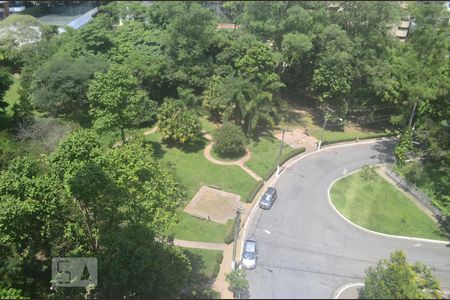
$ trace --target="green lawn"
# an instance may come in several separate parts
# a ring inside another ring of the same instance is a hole
[[[224,239],[227,233],[231,229],[233,225],[233,221],[229,220],[225,225],[211,221],[205,220],[200,219],[193,216],[184,212],[180,211],[179,214],[179,223],[174,227],[173,232],[177,239],[189,240],[207,242],[224,243]]]
[[[152,144],[156,155],[162,162],[170,164],[174,166],[178,177],[183,184],[187,195],[187,201],[190,201],[202,185],[212,185],[217,186],[225,191],[237,194],[244,198],[251,191],[256,182],[253,178],[239,167],[235,166],[222,166],[213,164],[206,159],[202,153],[207,141],[203,140],[196,145],[185,148],[169,147],[161,141],[162,135],[158,132],[155,133],[145,137],[146,141]],[[202,220],[180,211],[180,223],[176,225],[174,229],[175,237],[179,239],[223,243],[228,230],[233,226],[231,221],[225,225],[209,221]]]
[[[212,134],[213,131],[217,128],[217,124],[215,124],[209,121],[207,117],[208,116],[204,116],[200,117],[200,122],[203,130],[204,130],[208,133]]]
[[[446,239],[436,223],[422,211],[408,198],[396,188],[388,182],[376,174],[370,185],[363,177],[361,172],[348,176],[336,182],[331,189],[331,198],[334,204],[339,211],[354,223],[371,230],[383,233],[390,234],[423,238],[442,240]]]
[[[194,268],[198,268],[200,272],[206,276],[207,278],[212,279],[216,277],[219,270],[221,262],[223,258],[223,252],[216,250],[197,249],[189,248],[183,248],[184,252],[186,253],[190,260]]]
[[[247,146],[251,153],[251,158],[244,164],[248,167],[261,177],[265,177],[270,170],[275,166],[280,146],[280,140],[272,136],[268,135],[263,135],[257,140],[252,140]],[[295,149],[288,146],[283,147],[282,157],[286,156]]]
[[[194,146],[182,148],[170,147],[161,142],[161,134],[157,132],[145,137],[146,141],[150,142],[154,147],[156,156],[163,161],[174,165],[178,176],[186,188],[187,196],[189,200],[194,196],[202,185],[212,185],[220,187],[222,190],[244,196],[253,188],[255,180],[238,166],[222,166],[211,163],[204,157],[203,150],[208,141],[203,139]]]

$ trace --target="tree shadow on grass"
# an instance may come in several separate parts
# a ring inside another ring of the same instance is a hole
[[[167,151],[164,150],[161,144],[161,143],[154,141],[144,141],[144,144],[149,145],[151,146],[154,152],[154,156],[159,159],[162,159],[166,153]]]
[[[180,150],[185,153],[195,153],[203,150],[208,142],[208,140],[203,137],[200,138],[187,144],[182,144],[176,143],[172,141],[168,141],[168,140],[164,141],[168,148],[176,148]]]
[[[215,276],[210,278],[203,273],[202,270],[205,266],[205,264],[201,255],[192,252],[185,249],[183,249],[183,252],[186,256],[190,262],[191,270],[189,275],[187,281],[186,285],[181,294],[181,298],[190,299],[197,299],[218,298],[215,291],[210,288]]]

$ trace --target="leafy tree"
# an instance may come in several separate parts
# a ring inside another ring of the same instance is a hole
[[[4,98],[6,92],[13,83],[13,81],[10,74],[6,68],[0,67],[0,112],[5,113],[5,108],[9,105],[3,100],[3,96]]]
[[[165,97],[169,97],[176,96],[176,90],[172,82],[168,79],[169,65],[169,58],[162,48],[162,43],[164,32],[160,29],[153,26],[147,28],[144,23],[134,20],[130,20],[121,25],[116,28],[112,39],[114,46],[110,52],[111,58],[115,63],[127,65],[133,73],[142,83],[142,87],[147,90],[151,98],[161,103]]]
[[[52,116],[64,115],[71,116],[77,120],[81,121],[81,119],[87,115],[88,105],[86,94],[90,80],[94,77],[94,73],[105,71],[107,67],[107,61],[103,56],[81,56],[77,58],[73,58],[65,56],[55,56],[37,70],[33,85],[33,93],[32,98],[35,105],[39,110],[47,112]]]
[[[211,75],[211,63],[208,57],[208,53],[214,33],[216,22],[214,14],[206,8],[196,3],[184,2],[184,10],[182,14],[176,14],[173,19],[167,26],[167,34],[163,43],[170,58],[170,69],[169,76],[182,87],[187,88],[193,88],[198,94],[207,85],[207,80]]]
[[[170,141],[178,142],[184,144],[194,141],[199,137],[201,125],[196,114],[194,112],[187,110],[187,107],[180,101],[167,99],[160,107],[158,113],[158,126],[164,138]]]
[[[400,136],[400,140],[399,144],[395,147],[395,149],[394,153],[398,164],[404,164],[408,154],[410,152],[413,150],[412,137],[412,131],[409,129],[405,129]]]
[[[4,288],[0,286],[0,298],[3,299],[28,299],[28,298],[23,296],[23,292],[21,290],[10,288]]]
[[[226,279],[229,284],[230,284],[230,288],[236,298],[240,299],[241,297],[244,298],[248,295],[248,286],[249,288],[248,282],[245,276],[245,271],[242,269],[236,269],[231,272],[227,274],[226,275]]]
[[[29,15],[20,15],[14,14],[9,16],[0,23],[0,43],[2,46],[0,49],[0,56],[5,56],[7,60],[14,66],[18,66],[22,65],[24,60],[26,60],[28,55],[32,54],[34,46],[40,41],[50,38],[51,36],[55,34],[55,30],[49,26],[41,23],[35,18]]]
[[[378,262],[376,267],[370,267],[366,270],[365,285],[361,292],[360,296],[364,299],[415,299],[438,298],[442,298],[442,293],[439,282],[435,279],[431,273],[431,269],[422,263],[418,262],[413,265],[408,264],[405,255],[402,250],[392,253],[389,260],[384,259]]]
[[[282,44],[283,54],[283,72],[286,67],[291,67],[296,64],[303,63],[310,57],[310,51],[314,48],[310,37],[304,34],[298,33],[289,33],[283,36]]]
[[[278,81],[271,84],[262,83],[260,86],[253,84],[247,79],[239,76],[229,76],[226,78],[216,80],[204,94],[204,100],[203,105],[210,111],[221,116],[222,121],[233,121],[237,126],[242,126],[246,134],[249,135],[260,125],[264,122],[272,125],[274,113],[275,115],[272,91],[278,89]],[[264,91],[263,87],[267,88]]]
[[[103,274],[99,279],[99,286],[91,293],[100,297],[156,297],[161,298],[177,296],[184,285],[189,267],[184,255],[167,242],[165,236],[176,220],[176,210],[181,204],[184,195],[180,186],[171,172],[167,170],[154,158],[152,149],[145,145],[141,135],[133,135],[129,142],[120,147],[109,149],[100,148],[97,134],[90,130],[79,130],[66,138],[49,158],[51,173],[62,185],[61,198],[64,205],[63,235],[58,236],[52,243],[53,255],[95,255],[99,261],[99,273]],[[137,271],[143,280],[130,283],[131,278],[136,276]],[[166,269],[167,275],[161,275]],[[117,263],[111,264],[113,258]],[[63,291],[59,296],[65,295]]]
[[[372,181],[376,178],[376,174],[374,169],[371,167],[367,165],[364,165],[362,169],[362,174],[361,174],[364,179],[369,182],[369,186],[371,185]]]
[[[214,135],[215,143],[213,146],[214,151],[223,156],[233,156],[242,154],[245,150],[245,146],[246,140],[245,136],[241,128],[227,122],[220,127],[214,131]]]
[[[149,117],[142,112],[148,112],[147,107],[152,105],[152,101],[148,98],[145,92],[139,88],[139,81],[131,72],[127,67],[115,64],[112,64],[107,73],[96,73],[88,88],[87,96],[90,106],[89,113],[94,119],[94,128],[101,130],[106,130],[116,128],[121,129],[122,142],[125,143],[125,129],[135,126]]]
[[[7,133],[6,131],[0,131],[0,171],[5,169],[15,156],[16,156],[21,153],[20,148],[17,144],[13,142],[11,138]]]
[[[330,25],[324,29],[318,40],[318,45],[321,52],[317,64],[317,68],[315,69],[310,88],[313,93],[318,96],[319,101],[328,105],[338,110],[340,115],[345,116],[348,108],[348,101],[347,97],[350,95],[354,75],[354,71],[352,65],[353,60],[352,51],[352,42],[348,37],[344,31],[335,25]]]
[[[7,287],[24,291],[23,296],[37,297],[48,291],[49,269],[43,266],[50,251],[48,241],[52,238],[53,224],[59,221],[59,213],[58,196],[55,188],[55,183],[46,176],[38,176],[36,165],[28,159],[23,157],[17,157],[12,160],[7,169],[0,173],[0,262],[0,282]]]

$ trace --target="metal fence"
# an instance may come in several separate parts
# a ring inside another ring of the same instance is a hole
[[[433,204],[430,198],[422,192],[413,184],[409,182],[395,171],[388,167],[385,170],[386,174],[400,186],[411,194],[424,205],[427,209],[431,211],[436,218],[436,219],[441,220],[444,218],[444,214],[435,206]]]

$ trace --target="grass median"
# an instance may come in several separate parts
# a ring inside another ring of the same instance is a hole
[[[445,236],[437,224],[406,196],[395,187],[375,173],[369,181],[362,171],[348,176],[336,182],[331,189],[331,199],[336,208],[347,218],[356,224],[373,231],[388,234],[439,240],[446,240]]]

